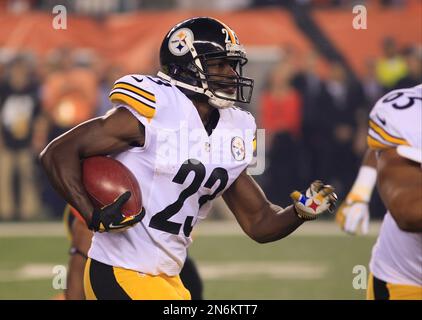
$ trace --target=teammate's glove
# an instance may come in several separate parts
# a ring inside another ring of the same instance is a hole
[[[123,215],[122,208],[125,202],[130,198],[131,194],[129,190],[121,195],[112,203],[107,205],[100,209],[95,208],[93,213],[91,222],[88,229],[98,232],[120,232],[125,230],[131,227],[142,220],[145,214],[145,210],[143,208],[142,211],[135,215],[127,217]]]
[[[312,220],[316,219],[319,215],[327,211],[333,212],[337,200],[337,196],[334,192],[334,188],[330,185],[325,185],[320,181],[316,179],[307,190],[305,194],[300,193],[302,192],[296,191],[292,192],[290,196],[293,200],[295,209],[298,217],[304,220]]]
[[[359,233],[359,229],[361,234],[367,234],[369,230],[369,207],[367,202],[361,201],[346,201],[338,208],[336,215],[336,221],[344,231],[351,234],[355,234]]]

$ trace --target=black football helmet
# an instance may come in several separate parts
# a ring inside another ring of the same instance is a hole
[[[248,62],[244,49],[233,30],[223,23],[210,17],[198,17],[183,21],[172,28],[165,37],[162,43],[160,51],[160,58],[161,70],[158,76],[176,85],[189,97],[201,96],[206,97],[211,105],[218,108],[226,108],[231,106],[236,102],[249,103],[251,99],[254,81],[242,76],[242,68]],[[233,70],[233,75],[213,74],[208,71],[208,64],[215,59],[227,59]]]

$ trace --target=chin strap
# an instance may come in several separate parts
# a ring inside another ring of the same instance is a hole
[[[234,101],[231,101],[216,97],[210,90],[198,87],[176,80],[172,78],[168,75],[160,71],[157,74],[157,76],[171,83],[172,84],[185,89],[192,91],[196,93],[203,94],[209,97],[208,102],[208,103],[214,107],[222,109],[231,107],[234,105]]]
[[[234,105],[234,101],[228,100],[221,98],[216,97],[214,94],[208,99],[209,104],[217,108],[223,109],[231,107]],[[227,98],[233,98],[233,97],[221,91],[217,93],[223,96],[227,96]]]
[[[215,107],[220,109],[224,109],[232,107],[234,104],[234,102],[232,101],[227,100],[219,98],[218,98],[213,95],[213,97],[210,97],[208,101],[209,104]]]

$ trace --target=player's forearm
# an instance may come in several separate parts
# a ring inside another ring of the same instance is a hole
[[[76,147],[70,144],[66,144],[59,138],[48,145],[42,152],[40,156],[41,163],[53,187],[60,193],[63,198],[81,213],[88,223],[90,220],[91,214],[93,211],[93,206],[87,195],[82,183],[81,162],[80,156]]]
[[[304,222],[295,213],[293,206],[290,206],[284,209],[271,203],[266,197],[262,190],[251,176],[249,176],[245,170],[222,196],[228,206],[235,216],[240,225],[247,235],[254,240],[260,243],[272,242],[284,238],[298,228]]]
[[[348,194],[346,198],[346,203],[361,202],[369,203],[374,187],[375,187],[377,174],[376,169],[376,162],[375,151],[368,149],[366,152],[357,176],[353,185]]]
[[[262,218],[255,223],[251,231],[254,240],[260,243],[265,243],[279,240],[289,235],[297,229],[305,221],[298,217],[293,206],[289,206],[284,209],[278,206],[270,204],[262,213]]]
[[[361,166],[366,166],[374,168],[376,168],[376,152],[373,150],[368,148],[366,151],[364,156],[362,162]]]
[[[143,146],[144,140],[144,132],[135,117],[125,109],[122,108],[114,110],[104,117],[90,120],[83,123],[74,128],[52,142],[42,151],[40,158],[43,166],[52,184],[61,195],[75,208],[83,215],[88,224],[93,210],[93,205],[89,199],[82,182],[81,160],[91,156],[111,154],[124,151],[130,148],[130,142],[136,142]]]

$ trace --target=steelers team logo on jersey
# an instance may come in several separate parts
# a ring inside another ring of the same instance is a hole
[[[189,29],[187,28],[183,28],[178,30],[170,37],[168,44],[171,53],[177,56],[181,56],[187,53],[189,50],[186,40],[189,40],[192,44],[194,40],[193,32]]]
[[[241,161],[245,159],[245,145],[244,141],[241,137],[235,136],[237,137],[232,138],[231,145],[231,152],[233,156],[236,161]]]

